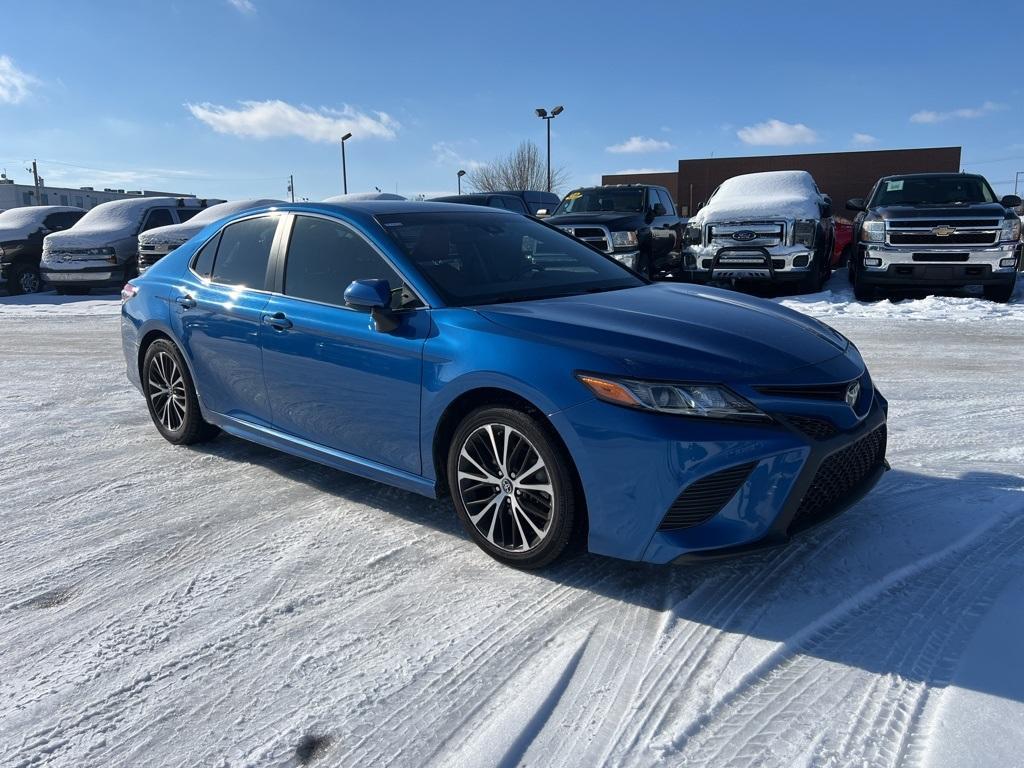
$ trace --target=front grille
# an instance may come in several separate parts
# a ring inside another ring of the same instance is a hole
[[[604,252],[609,252],[612,250],[608,230],[601,227],[587,226],[563,226],[562,229],[575,237]]]
[[[883,424],[864,437],[826,458],[819,467],[810,486],[805,493],[789,528],[791,533],[804,529],[827,517],[856,491],[868,477],[880,467],[884,461],[887,438],[887,427]]]
[[[797,427],[800,431],[816,440],[826,440],[831,438],[839,433],[838,427],[828,419],[797,415],[786,415],[785,417],[793,426]]]
[[[138,262],[140,266],[147,267],[151,266],[160,260],[164,254],[151,252],[144,252],[140,251],[138,258]]]
[[[736,493],[750,475],[757,462],[751,462],[714,473],[691,484],[682,492],[669,509],[658,529],[662,531],[686,529],[701,524],[717,514]]]
[[[888,223],[888,227],[895,230],[904,229],[920,229],[927,230],[935,227],[944,226],[959,228],[999,228],[1002,224],[1001,220],[995,219],[909,219],[907,220],[893,220]]]
[[[808,399],[844,401],[849,382],[835,384],[802,386],[759,386],[754,388],[762,394],[773,397],[792,397]]]
[[[760,221],[723,224],[713,224],[708,227],[709,243],[724,247],[765,247],[769,248],[782,244],[785,239],[785,222],[768,222]],[[733,237],[737,232],[744,233],[740,239]]]
[[[945,236],[940,236],[927,232],[891,232],[889,238],[890,244],[895,245],[993,245],[998,241],[999,233],[991,231],[972,231],[970,232],[960,232]]]

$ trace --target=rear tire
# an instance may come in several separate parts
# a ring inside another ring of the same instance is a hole
[[[1016,285],[1016,277],[1010,282],[1003,285],[987,285],[983,287],[985,299],[1000,303],[1006,303],[1010,301]]]
[[[11,275],[8,282],[8,290],[11,295],[19,295],[35,293],[42,290],[42,281],[38,268],[30,265],[15,269]]]
[[[568,466],[571,460],[547,425],[521,411],[506,407],[482,407],[469,414],[458,427],[448,450],[447,477],[456,511],[464,527],[476,544],[495,560],[518,569],[536,569],[548,565],[561,555],[569,541],[578,515],[575,485]]]
[[[151,418],[161,435],[172,444],[189,445],[209,440],[219,432],[218,428],[203,420],[191,375],[177,347],[167,339],[157,339],[147,348],[142,365],[141,380]]]

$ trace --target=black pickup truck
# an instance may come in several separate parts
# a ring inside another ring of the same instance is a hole
[[[1012,209],[1021,205],[1021,198],[1011,194],[999,199],[983,176],[959,173],[890,175],[879,180],[867,199],[849,199],[847,209],[859,212],[854,223],[854,247],[848,273],[858,299],[867,300],[888,289],[907,290],[960,288],[969,285],[982,285],[986,298],[1004,303],[1011,298],[1022,263],[1021,220]]]
[[[677,215],[674,203],[667,189],[659,186],[628,184],[575,189],[567,194],[546,222],[563,230],[614,258],[630,268],[651,279],[666,275],[679,267],[682,236],[686,221]]]

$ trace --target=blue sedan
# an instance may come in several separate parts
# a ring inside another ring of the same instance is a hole
[[[251,210],[211,225],[124,288],[121,326],[128,378],[144,393],[155,428],[171,443],[191,445],[220,431],[431,497],[449,494],[470,537],[494,559],[521,568],[538,568],[552,562],[577,535],[593,553],[657,563],[731,553],[780,543],[841,511],[870,490],[886,468],[886,401],[876,389],[855,346],[829,326],[772,303],[706,287],[651,283],[550,225],[511,213],[454,204],[366,202],[341,205],[301,204]]]

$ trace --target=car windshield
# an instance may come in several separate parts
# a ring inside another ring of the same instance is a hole
[[[568,214],[610,212],[635,213],[644,211],[645,190],[634,188],[614,188],[606,187],[575,190],[566,195],[557,208],[555,215]]]
[[[478,212],[382,214],[376,218],[425,279],[449,306],[467,306],[539,299],[623,289],[643,285],[644,281],[609,258],[553,228],[524,217],[482,210]]]
[[[949,176],[899,177],[882,179],[871,202],[871,207],[898,205],[946,205],[996,202],[997,198],[988,184],[984,179],[976,176],[950,175]]]

